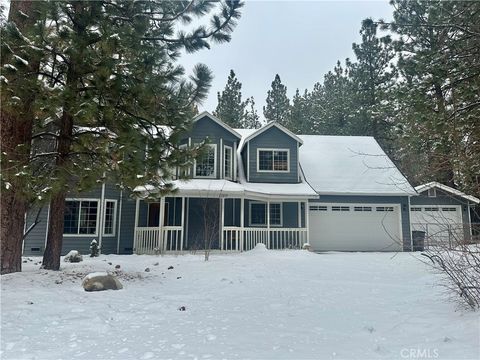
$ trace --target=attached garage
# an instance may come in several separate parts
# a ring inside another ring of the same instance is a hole
[[[400,208],[400,204],[366,204],[334,203],[330,204],[318,203],[309,203],[309,240],[313,250],[318,251],[402,251],[403,246]]]
[[[449,243],[454,240],[463,241],[464,237],[464,225],[462,219],[462,206],[449,205],[447,206],[436,205],[434,206],[430,205],[428,206],[412,206],[410,209],[411,226],[413,231],[421,231],[425,232],[426,237],[428,244],[443,243]]]

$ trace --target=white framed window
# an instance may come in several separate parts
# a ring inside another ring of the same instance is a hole
[[[290,172],[289,162],[290,154],[290,149],[277,149],[257,148],[257,172]]]
[[[66,236],[97,236],[98,232],[98,225],[99,203],[99,199],[67,199],[65,202],[64,227],[63,234]]]
[[[282,226],[282,204],[280,203],[270,203],[270,225],[275,226]]]
[[[232,147],[228,146],[224,146],[224,178],[227,179],[231,180],[232,179],[233,169],[233,151]]]
[[[249,202],[250,212],[250,225],[258,225],[267,226],[267,203],[263,202]],[[270,203],[270,225],[275,226],[282,226],[282,203]]]
[[[105,201],[104,212],[103,235],[106,236],[115,236],[116,222],[117,202],[116,200],[106,199]]]
[[[217,144],[207,144],[205,154],[199,159],[195,161],[195,177],[200,178],[216,178],[217,156]]]

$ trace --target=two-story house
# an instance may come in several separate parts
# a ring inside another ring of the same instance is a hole
[[[64,253],[72,249],[88,252],[90,241],[95,238],[99,241],[103,253],[127,253],[149,254],[161,251],[178,251],[202,249],[207,245],[213,249],[242,251],[251,249],[259,242],[271,249],[300,248],[308,242],[315,251],[394,251],[411,250],[410,199],[418,194],[372,137],[297,135],[276,123],[270,123],[259,129],[233,129],[209,113],[205,112],[194,118],[192,130],[180,142],[180,146],[191,146],[208,138],[207,153],[187,170],[189,181],[173,180],[176,193],[151,201],[144,194],[155,192],[152,188],[138,187],[133,195],[106,184],[88,193],[73,194],[67,199],[64,223]],[[24,253],[28,255],[41,254],[44,250],[48,225],[48,207],[41,210],[38,217],[41,221],[25,238]],[[36,210],[27,215],[27,228],[37,215]]]

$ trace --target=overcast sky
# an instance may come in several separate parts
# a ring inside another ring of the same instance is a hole
[[[265,102],[266,94],[277,72],[280,76],[283,83],[287,86],[289,97],[293,96],[297,87],[302,91],[306,88],[311,89],[314,83],[322,80],[324,74],[333,69],[337,60],[343,60],[348,57],[353,58],[352,43],[360,41],[359,29],[363,19],[369,17],[376,19],[391,19],[392,7],[385,1],[247,1],[242,11],[242,17],[233,33],[231,42],[219,45],[215,43],[210,50],[204,50],[183,56],[180,61],[185,67],[188,73],[196,63],[205,63],[213,72],[214,78],[208,99],[204,103],[200,110],[214,111],[217,103],[217,92],[223,90],[230,69],[234,70],[243,86],[242,93],[244,98],[254,96],[259,114],[263,119],[262,108]]]

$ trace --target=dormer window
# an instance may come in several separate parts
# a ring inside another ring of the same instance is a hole
[[[257,172],[289,172],[289,149],[257,149]]]
[[[216,165],[217,161],[216,156],[216,144],[207,144],[205,153],[200,159],[196,160],[195,165],[195,177],[202,178],[216,178]]]

